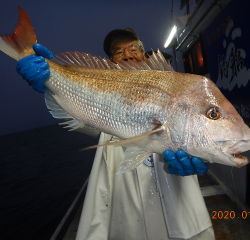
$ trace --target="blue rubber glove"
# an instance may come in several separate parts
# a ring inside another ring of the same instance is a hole
[[[183,152],[185,151],[179,150],[176,153],[176,155],[173,151],[169,150],[165,150],[163,154],[164,156],[164,161],[168,163],[168,169],[171,174],[186,176],[194,174],[203,175],[207,172],[209,166],[209,162],[203,162],[200,158],[196,157],[194,157],[190,158],[187,153]]]
[[[33,48],[37,55],[30,55],[26,57],[25,57],[18,61],[16,69],[19,74],[37,91],[42,93],[45,92],[46,87],[45,89],[44,83],[48,78],[50,74],[49,65],[45,60],[44,58],[48,58],[49,59],[54,58],[52,52],[48,51],[48,49],[44,47],[40,44],[35,44],[34,43]]]

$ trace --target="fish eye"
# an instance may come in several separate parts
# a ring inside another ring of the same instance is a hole
[[[215,120],[219,119],[221,115],[218,109],[214,107],[210,108],[207,112],[207,117],[210,119]]]

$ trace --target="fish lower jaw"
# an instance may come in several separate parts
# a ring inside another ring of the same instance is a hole
[[[247,157],[242,154],[242,152],[245,152],[250,150],[250,139],[236,139],[234,140],[226,140],[216,141],[218,148],[222,153],[228,157],[228,160],[233,164],[230,166],[241,167],[249,163],[249,161]]]
[[[236,168],[237,167],[241,167],[249,163],[249,161],[247,157],[240,153],[230,153],[230,156],[229,157],[231,162],[235,163]]]

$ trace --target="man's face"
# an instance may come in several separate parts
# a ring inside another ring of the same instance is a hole
[[[128,41],[124,41],[116,43],[113,45],[112,50],[113,55],[112,56],[112,61],[117,63],[121,61],[122,60],[127,61],[129,60],[137,62],[142,61],[140,60],[144,59],[144,55],[140,46],[137,40],[126,40]]]

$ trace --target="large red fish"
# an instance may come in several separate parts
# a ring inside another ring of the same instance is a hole
[[[216,162],[221,164],[240,167],[248,163],[248,159],[240,153],[250,149],[250,131],[232,105],[223,95],[215,84],[206,77],[196,75],[173,72],[160,53],[153,54],[152,58],[140,63],[126,63],[114,64],[105,59],[97,58],[83,53],[76,52],[63,54],[54,61],[46,59],[49,63],[51,74],[45,85],[47,89],[45,95],[46,104],[54,117],[67,120],[64,124],[72,129],[83,128],[85,125],[119,137],[122,141],[108,144],[122,145],[127,147],[121,167],[120,172],[131,170],[153,153],[161,153],[167,149],[177,150],[181,149],[192,155],[197,156],[210,162]],[[32,47],[37,41],[33,28],[27,14],[19,7],[20,16],[18,25],[13,34],[0,36],[0,50],[17,60],[34,53]]]

